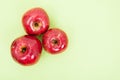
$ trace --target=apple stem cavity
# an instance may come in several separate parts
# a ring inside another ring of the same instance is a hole
[[[56,45],[58,44],[58,41],[55,39],[53,39],[52,42],[55,46]]]
[[[37,22],[33,22],[33,29],[36,31],[40,29],[41,26],[42,28],[42,24],[43,23],[39,22],[35,21]]]
[[[36,21],[34,24],[34,27],[38,27],[39,25],[38,21],[37,23]]]
[[[27,49],[26,47],[23,47],[21,50],[22,53],[25,53]]]

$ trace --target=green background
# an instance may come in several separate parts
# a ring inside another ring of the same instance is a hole
[[[1,0],[0,3],[0,79],[3,80],[120,80],[120,0]],[[51,55],[46,52],[43,49],[42,55],[38,63],[32,66],[27,66],[27,67],[20,65],[13,60],[10,53],[10,46],[13,40],[18,37],[23,35],[26,34],[22,26],[21,21],[24,12],[35,7],[40,7],[44,8],[47,12],[49,16],[50,20],[50,27],[57,27],[63,30],[67,33],[69,40],[69,44],[67,48],[63,53],[56,55]]]

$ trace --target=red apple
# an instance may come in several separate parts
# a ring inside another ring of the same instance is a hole
[[[66,34],[63,30],[55,28],[51,28],[53,29],[50,29],[44,34],[42,38],[42,42],[44,49],[48,52],[52,54],[56,54],[61,52],[65,50],[68,44],[68,39]]]
[[[24,35],[26,36],[22,36],[14,40],[11,46],[11,54],[14,60],[23,65],[30,65],[34,64],[38,61],[41,54],[42,48],[41,42],[35,37],[34,36]]]
[[[29,10],[23,15],[22,19],[22,23],[25,30],[28,34],[35,35],[39,35],[47,31],[49,27],[49,18],[45,10],[41,8],[33,8]]]

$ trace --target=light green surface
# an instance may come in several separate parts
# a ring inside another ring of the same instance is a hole
[[[0,55],[1,53],[0,60],[0,80],[120,80],[120,0],[1,0],[0,3]],[[25,33],[22,27],[21,20],[23,13],[29,9],[33,8],[34,7],[41,7],[45,9],[49,15],[51,21],[51,27],[57,27],[62,29],[68,34],[69,40],[69,45],[67,49],[62,54],[56,55],[51,55],[43,51],[41,58],[37,64],[32,66],[25,67],[20,65],[13,60],[10,54],[10,46],[13,40],[18,37],[25,34]]]

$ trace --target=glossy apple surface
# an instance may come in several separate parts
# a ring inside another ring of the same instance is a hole
[[[22,36],[14,40],[12,44],[11,45],[11,54],[14,60],[23,65],[31,65],[36,63],[39,59],[41,54],[42,48],[41,42],[35,37],[34,36],[24,35],[26,36]]]
[[[65,50],[68,44],[68,39],[66,33],[62,30],[57,28],[54,28],[50,29],[44,34],[42,38],[42,42],[44,49],[48,52],[52,54],[56,54],[61,52]]]
[[[25,30],[28,34],[35,35],[39,35],[47,31],[49,27],[49,18],[45,10],[41,8],[33,8],[31,9],[24,13],[24,14],[22,18],[22,23]]]

